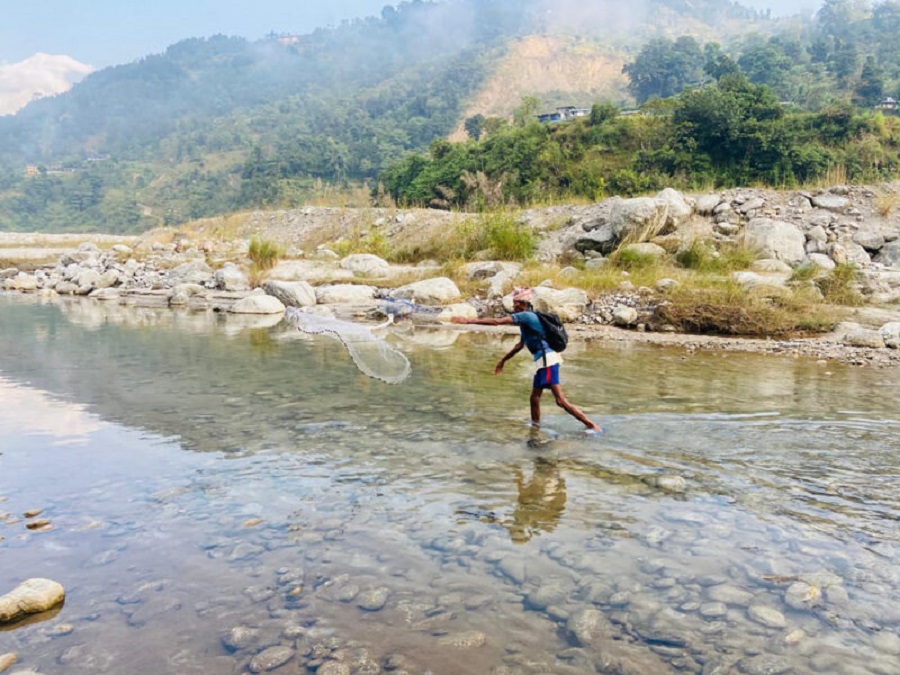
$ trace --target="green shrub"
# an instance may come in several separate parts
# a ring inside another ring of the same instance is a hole
[[[479,227],[482,232],[484,248],[490,251],[491,257],[503,260],[525,260],[531,257],[536,250],[538,242],[536,233],[530,226],[521,224],[509,213],[496,212],[483,214],[479,220]]]
[[[681,267],[703,273],[728,273],[749,268],[756,259],[756,253],[741,244],[722,245],[718,250],[701,241],[696,240],[691,243],[690,247],[683,249],[676,254],[676,260]]]
[[[649,253],[644,253],[626,248],[617,251],[610,255],[609,260],[618,268],[630,271],[647,269],[660,265],[659,257]]]
[[[248,257],[251,261],[254,268],[262,272],[270,270],[275,267],[279,260],[284,254],[284,249],[272,241],[260,239],[255,237],[251,239],[248,253]]]
[[[259,287],[264,280],[267,272],[276,266],[279,260],[284,254],[284,249],[280,246],[271,241],[259,239],[255,237],[251,240],[248,252],[248,257],[251,261],[249,273],[249,278],[250,284],[254,287]]]

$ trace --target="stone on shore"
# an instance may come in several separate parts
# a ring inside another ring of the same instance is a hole
[[[408,300],[412,302],[424,305],[440,305],[450,303],[460,298],[461,294],[455,283],[447,277],[438,277],[436,278],[428,279],[403,286],[395,290],[391,295],[396,299]]]
[[[63,586],[57,582],[48,579],[38,578],[32,578],[22,583],[12,591],[0,598],[0,624],[13,622],[27,615],[47,611],[60,604],[64,601],[65,593]]]
[[[250,295],[238,301],[231,307],[230,312],[237,314],[279,314],[284,313],[286,308],[282,302],[275,297],[268,295]]]

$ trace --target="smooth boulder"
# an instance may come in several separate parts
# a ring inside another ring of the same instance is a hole
[[[0,624],[9,623],[16,621],[28,615],[43,612],[51,609],[62,603],[65,598],[65,592],[62,585],[52,580],[41,578],[32,578],[22,583],[12,591],[0,598]]]

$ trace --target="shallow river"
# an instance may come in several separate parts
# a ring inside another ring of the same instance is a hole
[[[0,594],[33,576],[58,580],[68,592],[63,608],[0,631],[0,653],[19,654],[11,672],[152,674],[308,673],[510,674],[517,673],[900,673],[900,379],[897,372],[759,355],[670,351],[646,346],[574,344],[562,372],[568,397],[606,428],[603,435],[586,438],[577,423],[545,400],[545,429],[537,436],[527,428],[530,363],[521,355],[496,379],[492,365],[515,341],[515,335],[395,327],[388,338],[413,364],[407,381],[392,386],[364,377],[333,338],[305,336],[284,326],[247,327],[219,314],[195,315],[73,301],[51,304],[0,293]],[[53,529],[28,531],[23,513],[40,508]]]

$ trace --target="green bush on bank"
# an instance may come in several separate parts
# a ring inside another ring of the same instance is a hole
[[[740,74],[727,74],[717,82],[684,92],[671,100],[649,102],[639,115],[600,117],[594,125],[589,118],[558,125],[543,125],[534,120],[521,126],[501,126],[481,140],[462,143],[434,142],[429,155],[412,155],[391,166],[380,176],[383,189],[398,204],[479,210],[485,204],[483,189],[461,177],[478,173],[502,192],[502,201],[525,206],[553,199],[572,198],[595,200],[611,195],[633,196],[670,186],[687,190],[754,185],[788,188],[816,183],[840,171],[847,182],[880,181],[900,173],[900,118],[874,113],[860,113],[844,103],[814,113],[788,110],[767,86],[753,83]]]

